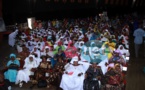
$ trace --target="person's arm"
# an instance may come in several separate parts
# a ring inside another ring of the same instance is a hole
[[[133,36],[136,36],[136,31],[134,31]]]

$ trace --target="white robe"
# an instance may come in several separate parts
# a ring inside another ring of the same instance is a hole
[[[10,34],[9,35],[8,44],[13,47],[15,45],[15,41],[17,40],[15,40],[17,33],[18,35],[18,30],[16,30]]]
[[[37,64],[35,60],[34,59],[31,63],[29,60],[29,58],[28,56],[25,60],[25,63],[23,67],[26,69],[20,70],[19,70],[17,74],[16,81],[15,83],[18,84],[20,82],[25,81],[26,83],[30,80],[29,76],[32,75],[34,75],[34,72],[31,72],[32,67],[33,68],[37,68],[38,65]]]
[[[83,65],[75,66],[74,67],[71,63],[67,68],[66,66],[66,71],[69,73],[73,72],[73,74],[72,75],[64,74],[62,75],[62,79],[60,85],[60,87],[64,90],[83,90],[83,84],[86,70],[84,69]],[[78,75],[79,73],[83,73],[83,75],[79,77]]]

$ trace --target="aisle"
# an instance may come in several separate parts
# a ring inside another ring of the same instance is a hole
[[[131,55],[130,59],[129,64],[127,75],[127,85],[126,90],[145,90],[145,73],[143,73],[143,68],[145,65],[145,57],[143,57],[143,51],[144,53],[143,48],[144,48],[142,44],[142,46],[140,50],[139,56],[140,56],[139,58],[135,58],[134,47],[133,38],[131,38],[130,45],[130,51]]]

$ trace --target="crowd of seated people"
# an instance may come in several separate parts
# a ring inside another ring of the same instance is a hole
[[[124,73],[124,68],[127,68],[127,65],[130,53],[129,52],[129,27],[127,23],[126,23],[129,17],[125,16],[120,19],[120,23],[118,23],[119,18],[111,19],[109,21],[105,21],[100,18],[96,20],[92,17],[88,18],[78,19],[68,20],[70,19],[48,21],[47,26],[43,27],[37,27],[37,26],[33,29],[26,32],[24,29],[24,31],[20,30],[21,32],[18,38],[16,38],[16,44],[18,51],[18,55],[10,54],[10,60],[7,64],[8,70],[4,74],[6,79],[17,84],[22,88],[25,81],[25,83],[31,82],[33,88],[33,85],[38,85],[39,87],[43,86],[49,88],[53,85],[64,90],[125,90],[125,81],[126,81]],[[17,65],[17,69],[10,68],[11,63]],[[41,22],[37,23],[41,25]],[[21,60],[17,60],[18,57]]]

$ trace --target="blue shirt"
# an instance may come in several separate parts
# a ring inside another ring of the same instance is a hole
[[[133,36],[135,36],[134,43],[137,44],[142,44],[143,40],[143,39],[145,32],[143,29],[139,28],[135,30]]]

